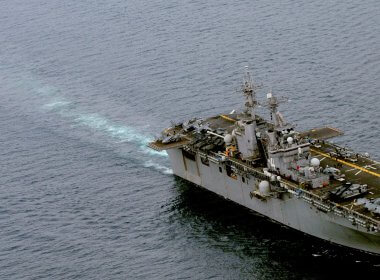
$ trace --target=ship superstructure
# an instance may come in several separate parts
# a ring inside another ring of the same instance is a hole
[[[286,121],[278,109],[280,103],[286,101],[269,92],[265,102],[258,102],[256,95],[258,87],[253,82],[250,74],[247,69],[241,90],[245,98],[245,108],[239,113],[222,114],[204,119],[198,117],[182,123],[173,123],[171,127],[165,129],[157,140],[148,145],[155,150],[166,150],[170,158],[174,174],[204,188],[286,225],[311,235],[342,245],[373,253],[380,254],[380,176],[378,170],[380,164],[366,155],[359,154],[325,140],[343,134],[340,130],[329,127],[316,128],[305,132],[298,132],[292,124]],[[256,109],[258,105],[268,108],[270,113],[269,121],[258,115]]]

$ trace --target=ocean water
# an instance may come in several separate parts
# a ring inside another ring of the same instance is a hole
[[[256,214],[174,177],[166,154],[149,150],[145,145],[173,120],[178,121],[197,116],[206,116],[242,108],[243,98],[238,91],[245,65],[249,65],[256,81],[264,85],[258,96],[263,100],[270,87],[275,94],[288,97],[290,101],[280,106],[284,116],[301,130],[329,124],[345,131],[345,135],[334,141],[379,159],[380,75],[380,6],[379,0],[357,1],[339,1],[243,0],[239,1],[109,0],[83,1],[1,0],[0,8],[0,279],[327,279],[333,276],[366,276],[380,272],[380,259],[331,245],[271,222]]]

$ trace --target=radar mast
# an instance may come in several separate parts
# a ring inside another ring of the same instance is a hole
[[[289,125],[285,120],[281,113],[278,111],[278,107],[280,103],[284,103],[288,101],[288,99],[284,97],[275,97],[272,93],[272,88],[269,93],[267,95],[267,103],[266,107],[268,107],[270,111],[271,117],[271,118],[274,123],[275,128],[283,128]]]
[[[245,66],[246,71],[244,76],[244,80],[242,88],[244,96],[246,97],[245,110],[246,113],[251,115],[252,120],[255,120],[256,118],[255,108],[258,104],[256,98],[256,90],[260,88],[260,86],[254,84],[247,66]]]

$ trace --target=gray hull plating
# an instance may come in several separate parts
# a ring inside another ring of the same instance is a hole
[[[281,223],[295,229],[319,238],[341,245],[377,254],[380,254],[380,233],[369,233],[358,226],[351,223],[348,219],[340,217],[330,212],[323,211],[290,193],[284,193],[279,197],[269,197],[265,199],[252,195],[255,190],[259,180],[251,176],[247,178],[229,176],[222,164],[202,161],[198,154],[196,154],[194,160],[184,156],[181,149],[171,149],[167,151],[169,155],[174,174],[228,199]]]

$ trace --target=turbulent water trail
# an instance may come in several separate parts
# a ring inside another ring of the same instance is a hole
[[[154,151],[148,148],[147,144],[154,139],[138,132],[135,128],[131,127],[114,124],[108,120],[101,116],[97,114],[81,114],[75,118],[75,122],[86,126],[96,130],[104,132],[108,135],[115,139],[119,140],[121,142],[128,142],[133,143],[139,146],[140,151],[144,153],[158,156],[167,157],[167,153]]]
[[[17,91],[20,95],[21,99],[15,101],[25,110],[34,110],[33,108],[41,106],[43,113],[52,113],[73,123],[73,128],[84,127],[99,132],[112,139],[116,144],[129,143],[134,146],[130,154],[135,160],[145,167],[154,169],[166,174],[170,174],[173,172],[166,166],[168,154],[164,151],[160,152],[151,149],[146,145],[154,139],[149,133],[135,127],[121,124],[113,121],[97,113],[87,112],[77,103],[65,98],[60,88],[42,81],[31,73],[21,72],[13,76],[8,76],[6,70],[12,66],[3,64],[0,68],[3,77],[8,77],[4,84]]]
[[[161,171],[165,174],[173,174],[173,173],[172,169],[169,168],[162,165],[156,163],[151,160],[148,160],[148,161],[144,163],[144,166],[149,168],[153,168],[157,170]]]
[[[140,154],[136,159],[144,161],[143,166],[147,168],[152,168],[165,174],[173,174],[172,170],[166,166],[159,163],[150,158],[141,155],[142,154],[152,157],[152,156],[157,160],[160,158],[167,158],[167,154],[165,151],[159,152],[153,150],[146,146],[148,143],[153,140],[153,137],[140,132],[134,127],[117,124],[96,113],[84,113],[78,112],[71,102],[60,98],[56,98],[52,101],[47,103],[42,107],[46,110],[55,112],[59,115],[66,117],[70,117],[75,124],[80,126],[84,126],[96,131],[98,131],[114,139],[119,143],[131,143],[139,147],[133,151]]]

